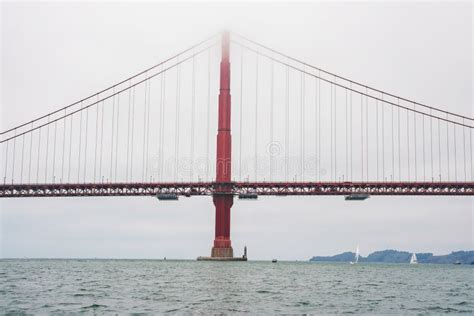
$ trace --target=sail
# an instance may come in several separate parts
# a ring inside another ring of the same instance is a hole
[[[417,258],[415,253],[413,253],[410,261],[410,264],[417,264]]]
[[[357,263],[359,259],[360,254],[359,250],[359,246],[357,246],[355,256],[355,262]]]

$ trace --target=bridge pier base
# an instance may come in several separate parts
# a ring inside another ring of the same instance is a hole
[[[224,248],[219,248],[213,247],[211,253],[211,257],[218,258],[216,257],[224,258],[233,257],[233,249],[232,247]]]
[[[215,226],[215,235],[214,244],[211,251],[211,257],[198,257],[198,260],[203,261],[247,261],[247,258],[245,254],[241,257],[233,257],[233,249],[231,245],[230,234],[230,219],[231,215],[230,213],[233,202],[233,194],[217,194],[219,195],[214,195],[213,200],[216,209]]]

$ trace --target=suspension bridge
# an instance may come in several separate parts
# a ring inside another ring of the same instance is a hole
[[[362,200],[372,195],[474,195],[473,142],[473,119],[441,108],[427,105],[363,84],[309,64],[235,33],[223,32],[198,43],[168,59],[111,86],[52,112],[10,128],[0,133],[2,183],[0,187],[0,198],[112,196],[155,196],[160,200],[175,200],[182,196],[212,196],[216,210],[215,238],[211,257],[218,259],[234,258],[230,237],[230,212],[234,198],[253,199],[261,195],[283,196],[292,195],[343,195],[349,200]]]

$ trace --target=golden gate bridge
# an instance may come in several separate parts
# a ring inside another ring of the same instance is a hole
[[[0,197],[154,196],[161,200],[177,200],[179,196],[212,196],[216,209],[215,239],[211,257],[217,259],[233,259],[230,235],[230,212],[234,198],[253,199],[261,195],[344,195],[349,200],[362,200],[371,195],[474,195],[473,147],[472,143],[473,119],[380,90],[306,63],[235,33],[223,32],[198,43],[166,60],[85,98],[0,133],[2,183],[0,187]]]

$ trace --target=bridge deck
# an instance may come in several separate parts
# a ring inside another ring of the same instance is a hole
[[[347,195],[352,194],[389,195],[474,195],[474,182],[369,182],[365,183],[357,182],[235,182],[225,184],[231,188],[231,193],[235,195],[244,194],[253,194],[273,196],[306,195]],[[209,196],[215,194],[215,182],[196,182],[194,183],[94,183],[72,184],[10,184],[0,185],[0,197],[70,197],[93,196],[155,196],[159,194],[173,194],[181,196]]]

